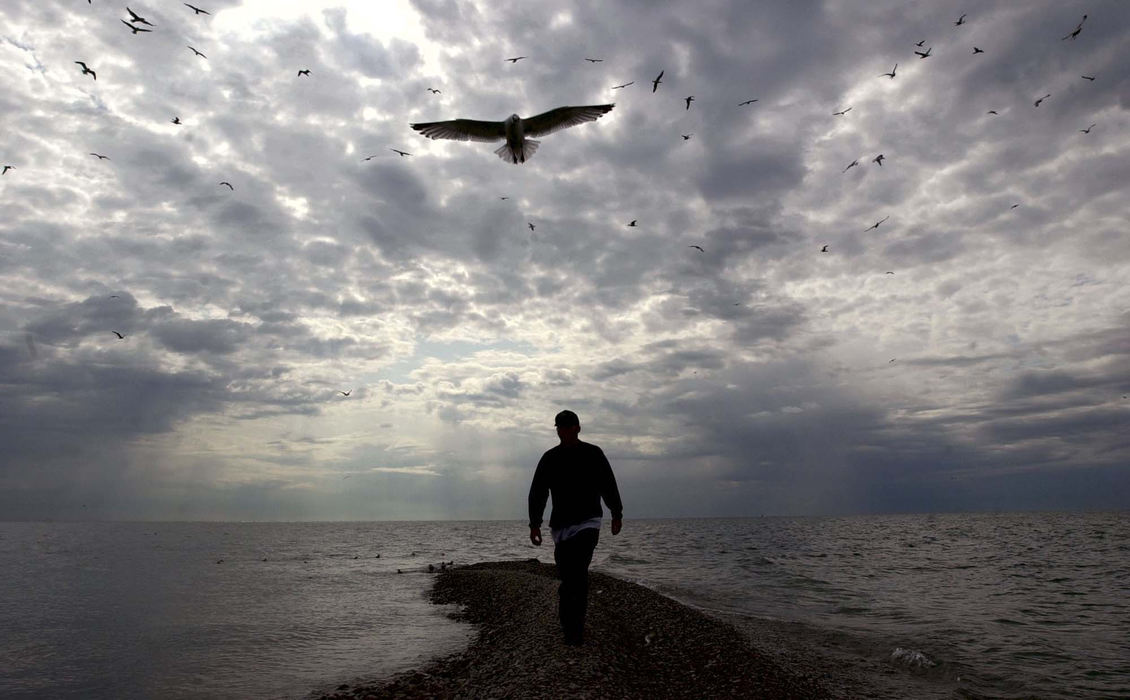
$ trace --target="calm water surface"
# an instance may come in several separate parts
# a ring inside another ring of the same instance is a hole
[[[0,698],[297,698],[347,682],[387,675],[462,648],[471,631],[427,602],[428,564],[552,556],[552,547],[530,547],[523,522],[437,523],[0,523]],[[789,622],[800,638],[848,640],[844,647],[935,686],[942,697],[1025,698],[1130,697],[1130,514],[1011,514],[627,521],[623,534],[613,539],[605,527],[593,566],[711,611]]]

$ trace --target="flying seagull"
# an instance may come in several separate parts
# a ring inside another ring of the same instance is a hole
[[[351,395],[352,389],[351,389],[347,391],[340,391],[337,393],[341,393],[343,396],[347,397]]]
[[[921,60],[925,58],[930,57],[932,51],[932,47],[930,47],[924,52],[915,51],[914,53],[920,57]]]
[[[691,245],[687,246],[690,248],[694,248],[700,251],[701,252],[705,252],[703,248],[697,245]]]
[[[193,10],[196,15],[203,14],[210,14],[210,12],[194,6],[188,3],[182,3],[186,6]]]
[[[535,230],[535,226],[532,222],[528,222],[528,226],[531,231],[533,231]]]
[[[637,221],[639,220],[633,220],[628,224],[626,225],[629,227],[637,227]]]
[[[94,70],[88,68],[86,64],[82,61],[75,61],[76,64],[82,66],[82,74],[90,74],[95,81],[97,79],[96,74]]]
[[[1010,210],[1013,209],[1014,209],[1020,206],[1019,204],[1014,204],[1010,206]]]
[[[997,115],[999,113],[995,110],[988,110],[987,114]]]
[[[126,8],[127,12],[132,16],[130,21],[138,24],[143,24],[147,26],[155,26],[150,22],[133,11],[127,6]]]
[[[207,59],[207,56],[193,47],[192,46],[188,46],[186,47],[193,51],[195,55],[203,58]]]
[[[301,69],[297,71],[297,76],[302,76],[304,75],[308,77],[310,76],[310,70],[308,69]]]
[[[757,99],[751,99],[742,102],[737,106],[745,106],[756,102],[760,100]]]
[[[0,175],[6,174],[7,171],[11,169],[15,169],[15,166],[8,165],[4,165],[3,168],[2,172],[0,172]]]
[[[921,40],[915,44],[916,46],[922,48],[920,47],[924,46],[925,40]]]
[[[1080,129],[1080,133],[1081,132],[1085,134],[1089,134],[1091,130],[1096,124],[1092,123],[1088,128],[1084,129]]]
[[[824,244],[826,245],[823,245],[820,251],[821,252],[829,252],[828,249],[828,244]]]
[[[515,64],[520,60],[527,58],[527,56],[517,56],[519,57],[508,58],[504,60]]]
[[[523,163],[535,153],[541,142],[527,137],[545,136],[559,130],[587,122],[593,121],[614,108],[613,104],[600,105],[560,107],[526,119],[513,114],[504,121],[483,121],[467,119],[459,119],[437,122],[410,124],[411,128],[432,139],[487,141],[506,140],[505,144],[494,151],[500,158],[513,164]]]
[[[882,74],[878,77],[886,76],[892,79],[895,77],[897,69],[897,62],[891,72],[886,73]]]
[[[1051,94],[1046,94],[1046,95],[1038,99],[1034,102],[1034,107],[1039,107],[1042,102],[1047,98],[1051,96]]]
[[[401,157],[405,156],[409,156],[413,155],[411,153],[400,150],[394,148],[390,148],[390,150],[396,153]]]
[[[1095,78],[1094,76],[1081,75],[1081,78],[1084,79],[1094,82]]]
[[[964,24],[965,20],[966,14],[962,14],[957,21],[953,22],[955,26],[960,26]]]
[[[431,88],[430,87],[426,89],[433,94],[440,94],[442,90]]]
[[[218,185],[226,186],[232,191],[234,191],[234,187],[232,186],[230,182],[225,181],[221,181]]]
[[[984,53],[984,50],[981,49],[975,46],[973,48],[973,54],[975,55],[979,53]]]
[[[629,81],[631,82],[623,84],[615,86],[609,89],[622,89],[634,84],[634,81]]]
[[[177,125],[181,125],[182,123],[179,118],[179,116],[174,116],[171,121],[171,123]]]
[[[91,155],[96,157],[101,160],[109,160],[109,157],[107,156],[92,152],[88,155]]]
[[[661,79],[663,77],[665,70],[661,70],[660,74],[653,81],[653,93],[656,92],[658,85],[662,82]]]
[[[849,106],[849,107],[841,111],[836,112],[832,113],[834,117],[835,116],[842,116],[846,115],[847,112],[852,110],[852,107]]]
[[[684,97],[686,104],[686,110],[689,110],[690,105],[694,100],[695,99],[693,95],[685,98]]]
[[[153,30],[146,29],[139,27],[135,26],[124,20],[119,20],[124,24],[131,29],[134,36],[140,32],[150,32]]]
[[[1071,39],[1074,40],[1082,30],[1083,24],[1087,20],[1087,16],[1088,15],[1084,14],[1081,20],[1078,24],[1073,31],[1061,38],[1061,40]]]
[[[689,141],[690,139],[693,135],[693,133],[691,134],[680,134],[684,141]]]
[[[885,158],[884,154],[880,154],[875,158],[871,161],[877,163],[881,168],[882,166],[882,162]]]
[[[124,339],[125,336],[119,332],[115,330],[111,331],[116,335],[119,340]]]
[[[891,217],[888,215],[865,230],[866,231],[879,228],[877,227],[881,224]]]
[[[596,63],[603,62],[603,59],[585,58],[584,60],[595,64]]]
[[[842,172],[846,173],[847,170],[853,167],[855,167],[859,165],[859,164],[858,160],[853,160]]]

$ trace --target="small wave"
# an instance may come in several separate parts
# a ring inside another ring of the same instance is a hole
[[[628,564],[646,564],[651,563],[649,559],[633,557],[617,553],[612,553],[606,558],[605,563]]]
[[[919,651],[898,647],[891,653],[891,660],[894,662],[912,669],[924,669],[931,668],[938,665],[923,653]]]

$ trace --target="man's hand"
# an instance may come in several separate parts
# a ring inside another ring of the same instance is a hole
[[[621,530],[622,526],[622,519],[612,519],[611,524],[611,531],[614,536],[619,534]]]
[[[533,545],[537,546],[541,546],[542,542],[542,538],[540,528],[535,527],[530,529],[530,540]]]

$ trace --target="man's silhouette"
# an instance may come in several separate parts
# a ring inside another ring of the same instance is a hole
[[[611,533],[616,536],[622,528],[622,503],[610,464],[599,447],[579,440],[579,419],[574,412],[566,410],[556,415],[555,422],[560,444],[544,453],[537,466],[529,494],[530,540],[536,547],[543,543],[540,528],[547,498],[552,493],[553,505],[550,520],[551,535],[555,545],[554,555],[561,584],[559,588],[559,614],[566,645],[582,645],[589,583],[588,570],[599,535],[603,512],[600,502],[602,498],[612,513]]]

